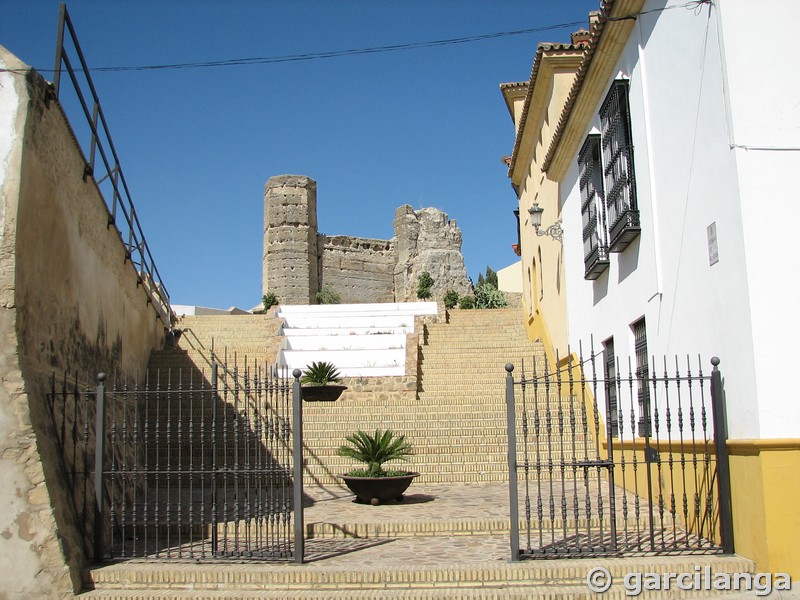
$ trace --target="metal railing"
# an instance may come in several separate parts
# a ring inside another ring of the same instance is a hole
[[[168,329],[172,326],[174,319],[168,293],[145,238],[110,132],[99,98],[65,4],[60,7],[53,86],[56,99],[60,101],[62,68],[69,77],[91,132],[88,153],[84,154],[84,179],[92,177],[105,201],[108,212],[108,226],[114,225],[126,249],[126,259],[130,260],[136,271],[138,277],[157,313]],[[65,35],[69,39],[80,64],[79,68],[75,68],[65,45]],[[103,192],[101,185],[109,181],[110,191]],[[89,101],[82,90],[88,88]]]
[[[52,379],[49,401],[55,432],[85,554],[95,562],[131,559],[214,561],[303,561],[302,452],[299,382],[285,371],[253,363],[241,369],[214,362],[209,373],[196,369],[149,371],[147,380],[141,386],[129,381],[112,381],[101,373],[93,387],[71,378]]]
[[[636,369],[613,358],[613,373],[602,367],[610,359],[592,351],[589,357],[552,365],[540,364],[514,378],[514,365],[507,365],[506,389],[512,560],[630,554],[730,553],[734,552],[723,388],[718,358],[712,358],[713,372],[704,374],[701,358],[658,362],[652,358],[648,369]]]

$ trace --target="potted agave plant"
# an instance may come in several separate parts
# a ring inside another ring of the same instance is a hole
[[[306,401],[336,401],[347,387],[343,385],[339,385],[341,381],[341,377],[339,372],[335,365],[329,362],[322,361],[318,362],[314,361],[303,371],[301,378],[301,385],[302,399]]]
[[[340,446],[336,452],[340,456],[354,459],[364,464],[366,468],[356,468],[340,477],[355,495],[357,501],[374,505],[393,499],[402,501],[404,493],[415,477],[420,475],[416,472],[402,471],[382,468],[384,463],[395,460],[406,460],[412,452],[412,445],[406,440],[404,435],[397,436],[390,430],[382,431],[376,430],[374,436],[360,430],[345,438],[348,443]]]

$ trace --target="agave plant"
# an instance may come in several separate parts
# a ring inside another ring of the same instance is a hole
[[[301,383],[314,386],[323,386],[332,383],[337,383],[341,382],[341,377],[339,371],[333,363],[323,361],[317,362],[315,361],[307,366],[301,377]]]
[[[406,440],[404,435],[397,436],[390,430],[382,431],[376,430],[374,436],[360,430],[345,438],[349,445],[341,445],[336,452],[339,456],[351,458],[367,465],[367,469],[355,469],[347,474],[351,476],[374,477],[396,476],[397,472],[384,470],[382,466],[385,462],[396,460],[406,460],[412,452],[412,444]]]

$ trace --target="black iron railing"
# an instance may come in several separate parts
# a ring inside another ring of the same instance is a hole
[[[68,76],[90,130],[88,149],[84,148],[84,179],[92,177],[105,201],[108,212],[108,226],[114,225],[126,249],[126,257],[134,266],[140,283],[148,294],[148,301],[152,303],[166,328],[170,329],[174,320],[168,292],[154,261],[139,220],[102,107],[87,64],[65,5],[61,3],[56,49],[53,86],[56,98],[61,100],[62,69]],[[80,64],[77,68],[73,65],[68,48],[72,48]]]
[[[294,420],[300,400],[298,379],[290,379],[287,372],[255,365],[232,369],[215,362],[208,373],[195,369],[150,372],[143,386],[124,381],[110,381],[102,374],[92,387],[65,378],[59,383],[54,377],[49,398],[55,429],[79,528],[83,534],[85,555],[97,562],[135,558],[207,560],[303,560],[302,477],[296,477],[303,460],[294,465],[293,456],[302,434],[299,420]]]
[[[645,553],[669,554],[733,552],[733,541],[723,393],[718,359],[712,359],[712,374],[704,373],[702,359],[658,363],[653,358],[646,370],[593,351],[587,359],[582,356],[550,366],[546,359],[515,379],[513,365],[507,365],[507,393],[512,559],[572,557]],[[641,404],[643,392],[649,401]],[[610,360],[615,368],[606,368]]]

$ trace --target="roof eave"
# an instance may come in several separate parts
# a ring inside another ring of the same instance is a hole
[[[636,17],[644,4],[644,0],[606,0],[603,5],[603,12],[592,28],[592,37],[572,88],[569,94],[542,166],[552,181],[562,181],[571,161],[578,149],[585,131],[594,116],[596,108],[625,46],[636,21]]]
[[[523,148],[524,134],[529,124],[529,116],[532,99],[537,90],[537,86],[540,72],[543,68],[543,61],[565,57],[573,61],[577,58],[582,56],[585,50],[583,46],[577,46],[562,44],[546,44],[542,43],[537,49],[532,68],[530,80],[527,86],[525,101],[516,134],[514,148],[509,165],[508,176],[514,182],[517,164],[523,164],[528,158],[519,156]]]

